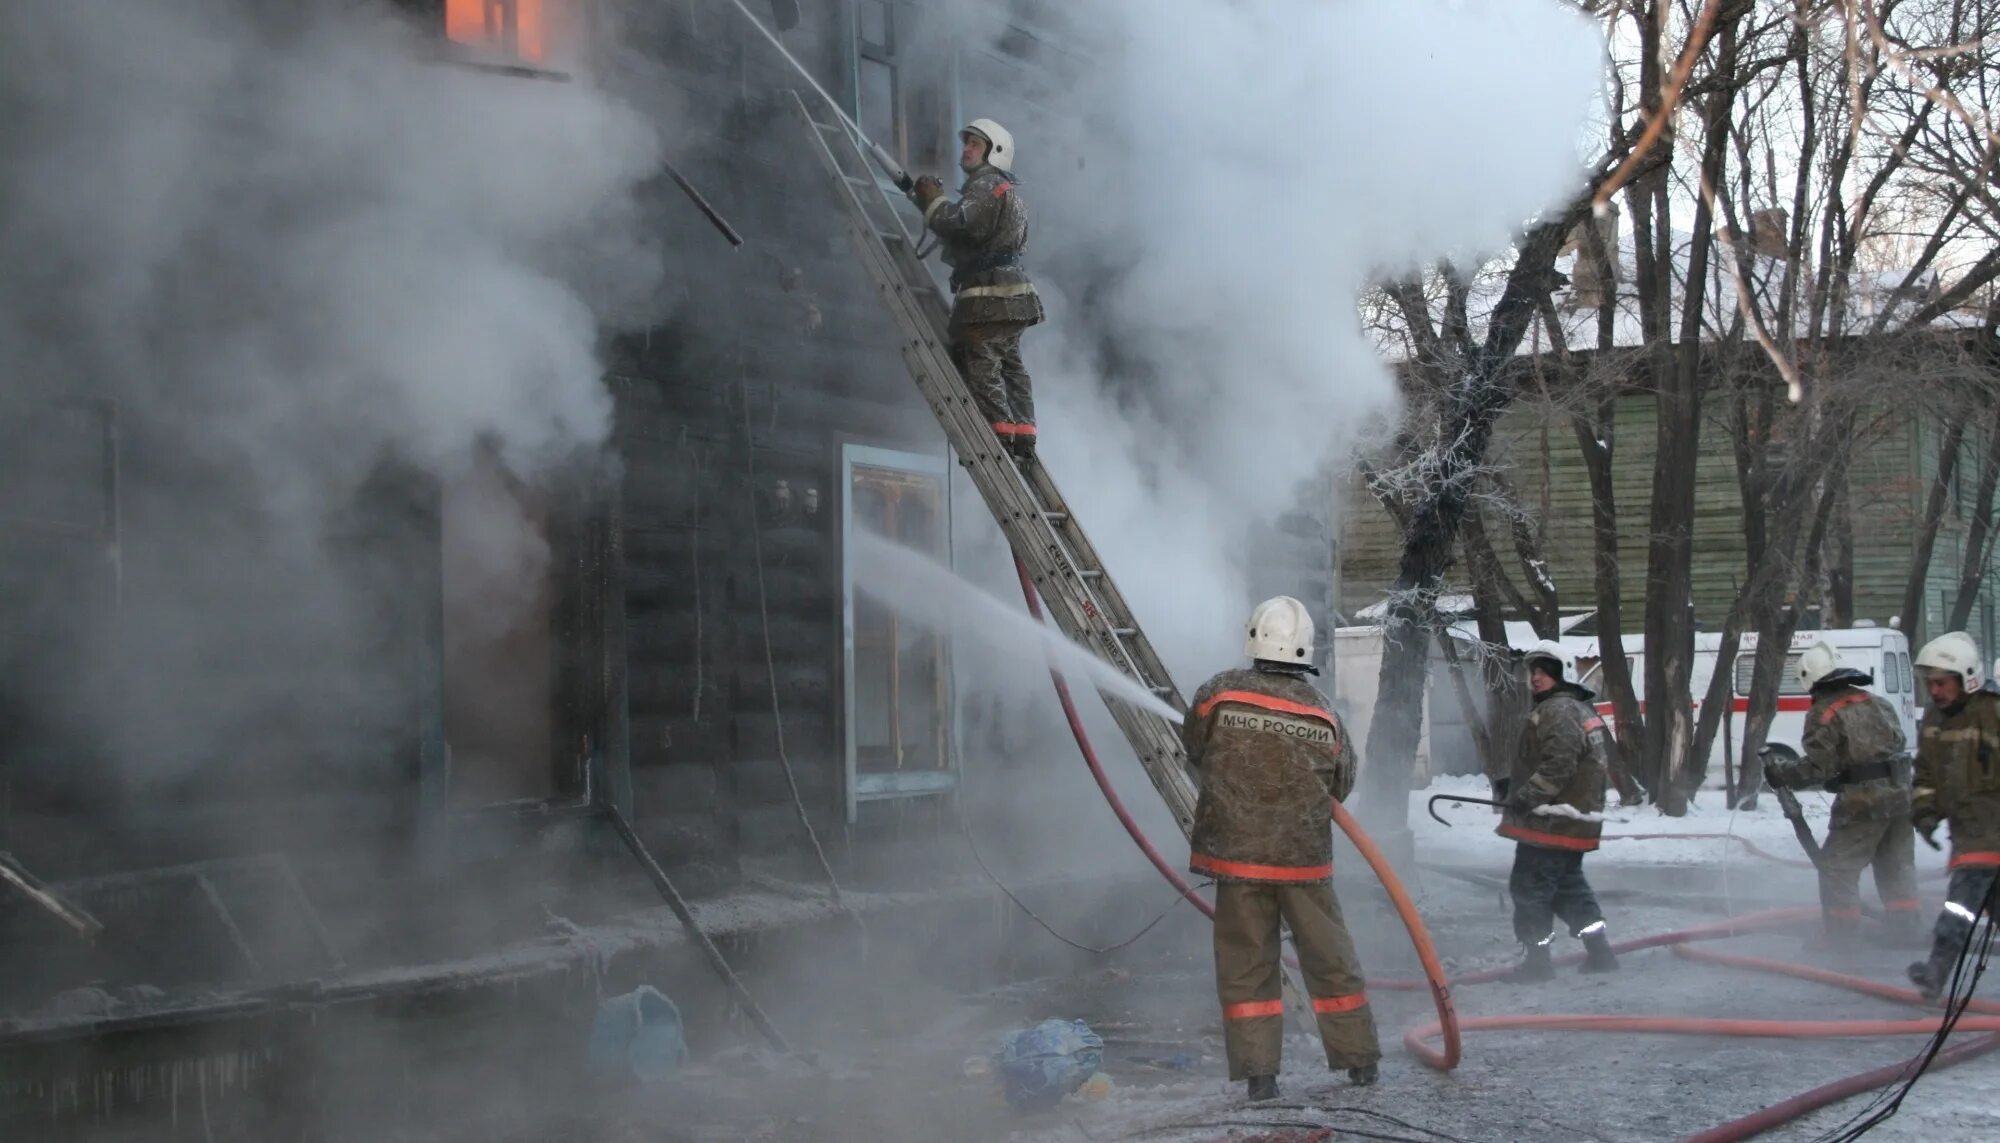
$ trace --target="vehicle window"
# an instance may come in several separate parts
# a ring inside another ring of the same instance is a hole
[[[1754,652],[1743,652],[1736,657],[1734,666],[1735,682],[1735,694],[1740,697],[1748,696],[1753,678],[1756,657]],[[1798,652],[1787,655],[1781,672],[1779,695],[1792,696],[1807,693],[1797,679],[1797,669],[1801,656]]]

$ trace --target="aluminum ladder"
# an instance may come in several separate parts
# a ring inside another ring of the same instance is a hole
[[[970,394],[948,350],[949,301],[917,253],[916,237],[904,219],[904,197],[881,181],[860,140],[843,124],[818,121],[795,92],[794,105],[816,143],[815,150],[838,193],[856,253],[903,335],[900,350],[916,386],[931,406],[950,443],[1061,630],[1183,713],[1185,702],[1044,464],[1019,465],[1003,446]],[[1177,729],[1169,721],[1099,692],[1184,834],[1192,830],[1196,793]]]

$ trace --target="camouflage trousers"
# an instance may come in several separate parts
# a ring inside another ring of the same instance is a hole
[[[1885,920],[1890,928],[1912,935],[1918,930],[1920,909],[1914,861],[1915,836],[1906,817],[1835,820],[1822,846],[1818,872],[1820,900],[1828,933],[1841,936],[1858,930],[1862,909],[1860,882],[1862,871],[1872,866],[1875,886],[1885,911]]]
[[[1601,926],[1605,918],[1582,871],[1583,852],[1557,849],[1518,843],[1508,885],[1513,904],[1513,929],[1517,940],[1524,945],[1547,945],[1553,937],[1555,920],[1559,915],[1574,936],[1582,936],[1594,926]]]
[[[1331,885],[1325,882],[1291,885],[1227,882],[1217,884],[1213,935],[1217,989],[1223,1010],[1226,1053],[1231,1081],[1279,1073],[1284,1025],[1280,921],[1290,927],[1329,1067],[1347,1069],[1377,1062],[1381,1054],[1357,956]]]
[[[1035,419],[1031,382],[1021,356],[1021,337],[1032,322],[993,322],[953,323],[950,330],[952,356],[982,414],[988,417],[1005,444],[1011,437],[1035,437]]]
[[[2000,870],[1989,865],[1955,869],[1950,876],[1946,903],[1934,926],[1930,964],[1941,980],[1948,979],[1953,966],[1974,931],[1974,919],[1986,904]],[[1986,923],[1993,923],[1990,915]]]

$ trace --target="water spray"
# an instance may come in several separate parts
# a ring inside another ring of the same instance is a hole
[[[997,599],[933,558],[862,528],[854,532],[854,577],[860,589],[900,613],[935,630],[969,629],[1001,647],[1018,647],[1031,641],[1038,646],[1050,665],[1086,677],[1104,696],[1178,724],[1184,716],[1142,684],[1054,629]]]

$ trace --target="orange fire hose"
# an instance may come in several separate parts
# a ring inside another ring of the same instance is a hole
[[[1450,999],[1447,979],[1419,912],[1383,854],[1358,823],[1337,801],[1332,804],[1332,817],[1374,871],[1394,903],[1422,963],[1437,1015],[1436,1028],[1445,1040],[1442,1054],[1424,1046],[1422,1053],[1426,1063],[1443,1071],[1457,1067],[1462,1054],[1458,1020]],[[1122,825],[1158,872],[1208,917],[1213,918],[1213,906],[1197,894],[1155,848],[1117,796],[1095,752],[1063,676],[1051,666],[1051,678],[1074,739],[1098,787]],[[1029,573],[1020,558],[1015,558],[1017,572],[1029,612],[1039,621],[1043,613]],[[1288,952],[1286,962],[1296,967],[1296,959]]]
[[[1425,1044],[1413,1049],[1428,1066],[1445,1071],[1455,1068],[1462,1057],[1460,1024],[1450,997],[1448,980],[1431,940],[1414,903],[1379,848],[1341,804],[1332,803],[1332,819],[1355,846],[1383,885],[1403,922],[1417,953],[1430,989],[1438,1019],[1433,1025],[1444,1037],[1443,1053],[1435,1052]]]

